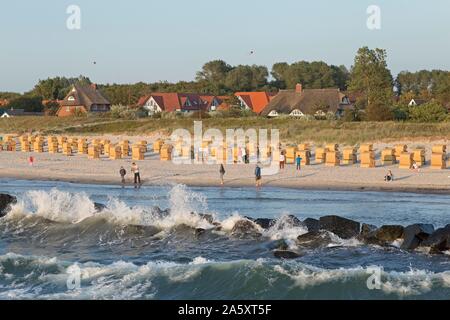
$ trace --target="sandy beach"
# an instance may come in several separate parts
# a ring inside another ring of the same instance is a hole
[[[338,167],[328,167],[322,164],[313,164],[309,166],[303,166],[300,174],[296,171],[294,165],[288,165],[276,175],[263,177],[263,186],[314,189],[337,190],[372,190],[441,193],[450,194],[450,170],[434,170],[427,166],[421,168],[420,172],[404,169],[399,169],[397,165],[389,166],[381,166],[381,162],[377,158],[377,168],[360,168],[359,164],[353,165],[342,165]],[[120,160],[111,160],[104,156],[98,160],[89,160],[86,155],[79,155],[67,156],[60,154],[12,152],[0,152],[0,178],[62,181],[83,183],[120,184],[119,169],[123,165],[127,171],[127,183],[132,185],[132,178],[130,167],[132,162],[131,157]],[[192,186],[220,186],[219,165],[177,165],[171,162],[164,162],[159,160],[159,155],[149,151],[145,160],[138,162],[140,168],[142,180],[144,185],[160,185],[180,183]],[[230,187],[254,187],[254,164],[234,164],[226,165],[225,186]],[[426,147],[429,158],[431,144],[448,142],[442,141],[403,141],[395,143],[404,143],[412,148],[418,146]],[[145,137],[103,136],[114,141],[126,138],[136,142],[145,138],[150,142],[157,137]],[[395,182],[387,183],[383,179],[387,169],[391,169],[395,177]],[[385,143],[375,143],[374,147],[378,154],[387,145],[394,145]],[[35,164],[31,167],[27,161],[31,154],[35,159]]]

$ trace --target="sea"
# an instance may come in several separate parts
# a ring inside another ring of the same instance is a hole
[[[372,225],[430,223],[437,228],[450,224],[450,196],[440,194],[352,191],[321,191],[266,187],[260,188],[196,187],[174,184],[141,187],[104,185],[0,179],[0,192],[15,195],[18,199],[5,218],[0,218],[0,300],[29,299],[151,299],[156,300],[203,299],[290,299],[450,299],[450,254],[431,255],[422,250],[404,251],[395,242],[389,247],[366,245],[355,239],[342,239],[337,236],[326,247],[303,249],[300,257],[293,259],[280,259],[273,256],[275,247],[282,239],[292,251],[299,250],[295,238],[307,232],[305,227],[292,223],[291,214],[301,220],[329,215],[337,215]],[[261,236],[241,236],[231,232],[235,223],[245,217],[278,219],[268,230],[260,230]],[[204,219],[203,214],[212,215],[221,228]],[[102,212],[96,211],[94,201],[107,206]]]

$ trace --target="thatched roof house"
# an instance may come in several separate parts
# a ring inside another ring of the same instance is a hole
[[[88,86],[84,86],[79,84],[75,84],[64,100],[60,103],[60,107],[57,112],[57,116],[68,116],[76,114],[78,112],[86,113],[87,112],[106,112],[110,111],[111,104],[101,93],[97,88],[95,84]]]
[[[260,114],[264,116],[275,117],[281,114],[284,114],[299,117],[306,115],[324,115],[329,112],[339,116],[341,116],[346,108],[350,108],[352,106],[347,96],[338,89],[337,88],[317,89],[303,89],[301,84],[298,84],[294,90],[281,90],[268,104]]]

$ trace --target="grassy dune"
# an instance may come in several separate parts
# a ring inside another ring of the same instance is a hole
[[[221,130],[241,128],[245,129],[254,128],[279,129],[281,139],[286,142],[311,142],[320,143],[331,142],[353,144],[364,142],[391,141],[403,139],[419,140],[428,139],[450,139],[450,122],[438,123],[365,122],[314,121],[307,121],[287,118],[271,119],[253,117],[249,118],[219,118],[203,119],[203,129],[216,128]],[[123,120],[91,117],[81,118],[33,117],[16,117],[7,119],[0,119],[0,133],[19,133],[28,132],[32,129],[43,134],[146,134],[157,132],[169,134],[175,129],[184,128],[193,131],[193,119],[155,119]]]

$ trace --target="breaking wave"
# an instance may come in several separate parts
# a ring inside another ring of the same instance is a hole
[[[378,290],[369,290],[367,286],[368,273],[364,267],[329,269],[316,267],[296,261],[279,262],[263,259],[252,260],[216,261],[198,257],[184,264],[167,261],[152,261],[139,265],[121,260],[106,264],[90,262],[74,264],[54,258],[27,256],[10,253],[0,256],[0,299],[194,299],[305,299],[318,298],[333,299],[337,298],[368,299],[429,298],[432,291],[434,298],[447,298],[450,291],[450,271],[434,272],[425,270],[381,271],[381,284]],[[79,286],[69,288],[68,283],[73,275],[74,270],[78,270]]]

